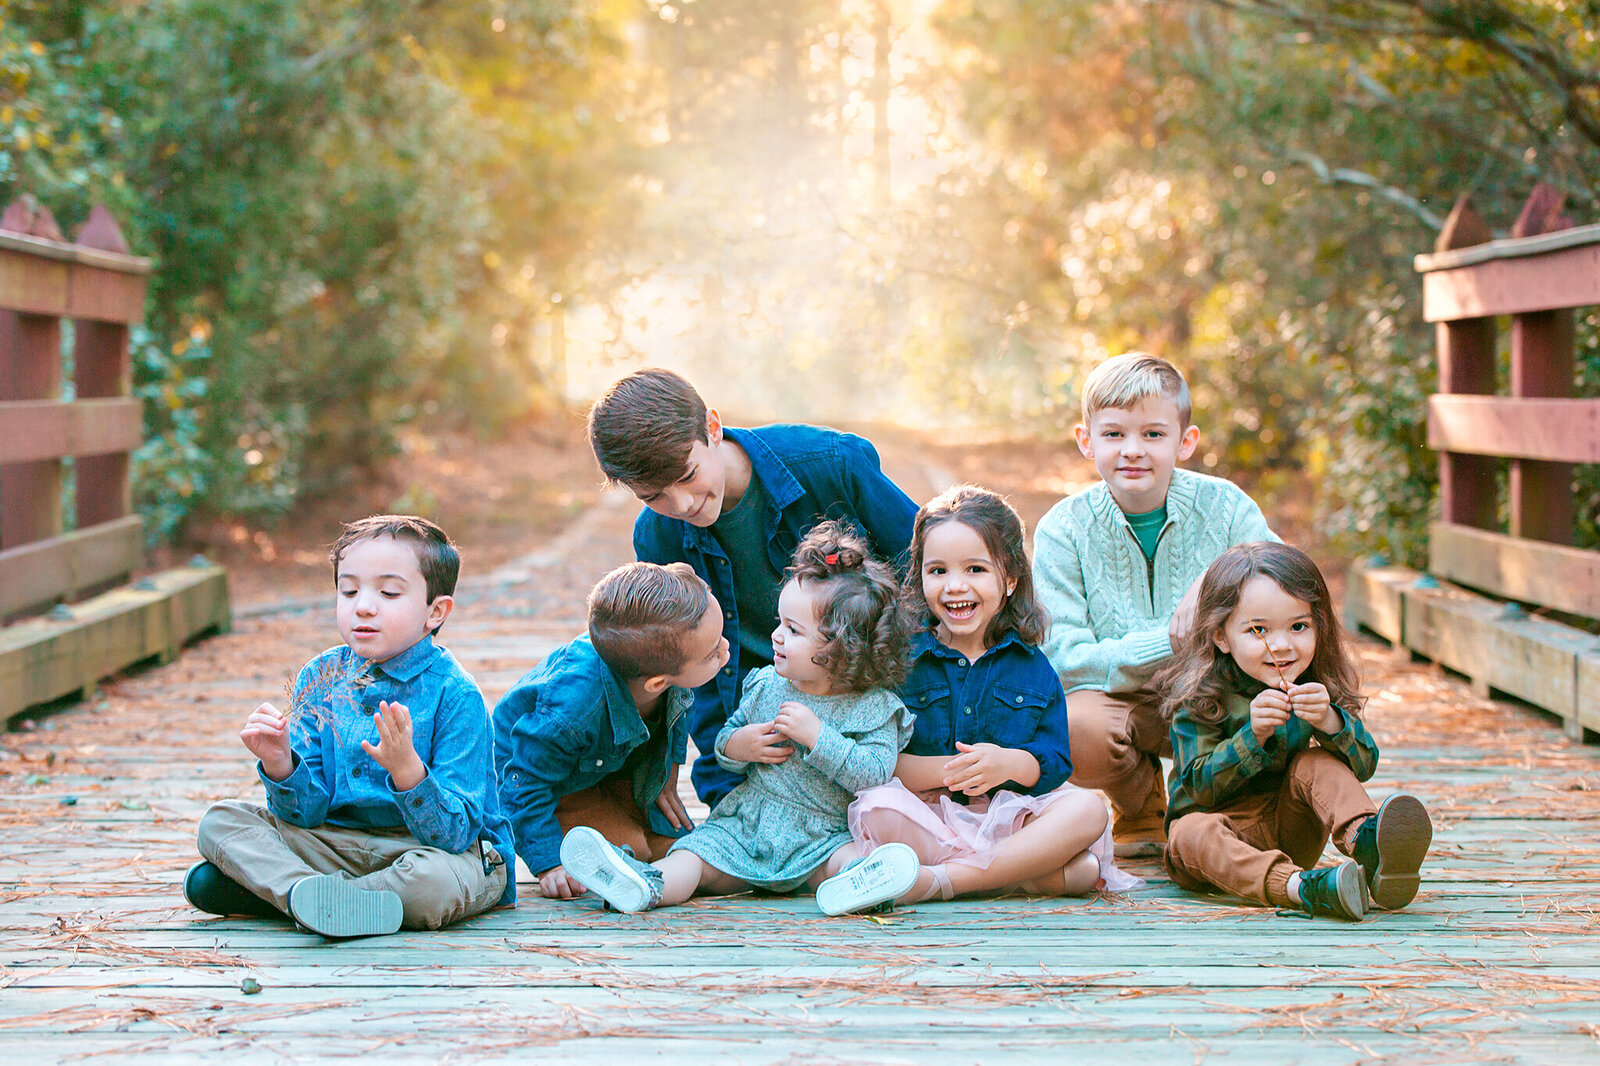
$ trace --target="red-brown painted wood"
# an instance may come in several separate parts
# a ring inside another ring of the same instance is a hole
[[[1424,316],[1427,321],[1436,322],[1600,304],[1600,246],[1591,244],[1554,250],[1537,256],[1496,259],[1453,269],[1431,271],[1423,275]]]
[[[1510,389],[1513,397],[1571,397],[1574,386],[1574,320],[1572,310],[1562,309],[1519,314],[1512,321]],[[1509,526],[1511,535],[1557,544],[1571,544],[1574,534],[1573,469],[1570,463],[1518,459],[1511,462],[1508,481]],[[1587,439],[1573,442],[1579,448],[1597,441],[1591,424]]]
[[[1495,323],[1491,318],[1439,324],[1438,329],[1439,387],[1443,393],[1485,395],[1495,392]],[[1475,454],[1463,454],[1475,449],[1450,449],[1439,446],[1440,512],[1447,521],[1480,528],[1491,528],[1497,523],[1496,460]]]
[[[1557,464],[1580,463],[1600,463],[1600,399],[1547,399],[1432,395],[1429,400],[1426,443],[1433,449],[1458,453],[1540,460]]]
[[[0,310],[0,400],[58,400],[61,392],[60,323],[56,318]],[[60,532],[62,527],[61,497],[62,467],[57,458],[0,464],[0,549],[42,540]],[[0,434],[10,435],[14,431],[0,423]]]
[[[134,397],[73,402],[53,401],[0,401],[0,463],[9,464],[75,456],[90,456],[135,450],[142,441],[142,405]]]

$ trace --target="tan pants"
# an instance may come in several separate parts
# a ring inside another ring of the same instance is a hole
[[[586,789],[560,797],[555,813],[563,834],[577,826],[593,827],[612,845],[631,847],[634,857],[643,862],[652,862],[664,857],[677,838],[656,833],[651,828],[646,816],[633,799],[631,781],[623,780],[622,774],[615,774]]]
[[[1171,756],[1167,722],[1159,712],[1159,696],[1145,692],[1115,695],[1093,690],[1079,690],[1066,696],[1073,784],[1104,791],[1118,817],[1165,810],[1160,757]]]
[[[300,879],[318,873],[344,876],[363,889],[392,891],[402,900],[404,928],[436,929],[494,907],[504,892],[509,868],[487,841],[457,855],[423,845],[404,829],[356,829],[326,825],[306,830],[282,820],[260,805],[241,801],[222,801],[209,808],[198,826],[199,853],[242,886],[287,913],[289,889]]]
[[[1311,748],[1291,758],[1277,791],[1246,796],[1216,811],[1187,813],[1169,825],[1164,865],[1175,884],[1196,892],[1214,887],[1254,901],[1279,906],[1288,904],[1287,883],[1293,872],[1314,867],[1331,837],[1340,851],[1349,854],[1361,822],[1377,812],[1365,790],[1345,763],[1321,748]]]

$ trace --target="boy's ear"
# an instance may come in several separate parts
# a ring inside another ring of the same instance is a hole
[[[718,413],[714,408],[708,408],[706,416],[706,433],[709,446],[714,447],[721,442],[723,426]]]
[[[437,597],[428,605],[427,630],[430,634],[438,630],[444,623],[453,609],[454,601],[452,596],[442,595]]]
[[[643,688],[648,695],[655,696],[666,690],[671,684],[672,678],[668,675],[657,675],[644,679]]]
[[[1180,440],[1180,445],[1177,458],[1181,461],[1189,459],[1196,449],[1200,436],[1200,431],[1197,425],[1190,425],[1185,431]]]
[[[1073,431],[1075,439],[1080,450],[1084,457],[1093,460],[1092,439],[1088,427],[1080,423],[1075,426]]]

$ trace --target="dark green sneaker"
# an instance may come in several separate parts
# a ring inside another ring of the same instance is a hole
[[[284,917],[283,913],[269,902],[260,898],[224,874],[220,868],[208,861],[201,861],[187,870],[182,886],[185,899],[196,908],[208,913],[227,916],[242,915],[256,917]]]
[[[1359,922],[1367,911],[1367,895],[1364,877],[1358,863],[1352,860],[1347,860],[1337,866],[1303,871],[1300,876],[1299,889],[1302,909],[1313,917],[1327,916]]]
[[[1408,793],[1394,793],[1385,800],[1378,811],[1359,828],[1351,853],[1362,868],[1374,906],[1384,909],[1401,909],[1413,900],[1420,884],[1419,870],[1431,843],[1432,833],[1431,819],[1421,801]]]

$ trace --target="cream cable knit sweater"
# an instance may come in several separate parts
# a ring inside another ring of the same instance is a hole
[[[1146,561],[1131,528],[1104,481],[1059,502],[1040,521],[1035,532],[1033,568],[1039,599],[1053,619],[1043,650],[1061,675],[1066,692],[1087,688],[1117,693],[1139,689],[1171,651],[1167,627],[1176,604],[1215,558],[1233,544],[1280,539],[1270,530],[1259,507],[1243,490],[1223,479],[1177,468],[1167,494],[1167,517],[1151,567]]]

